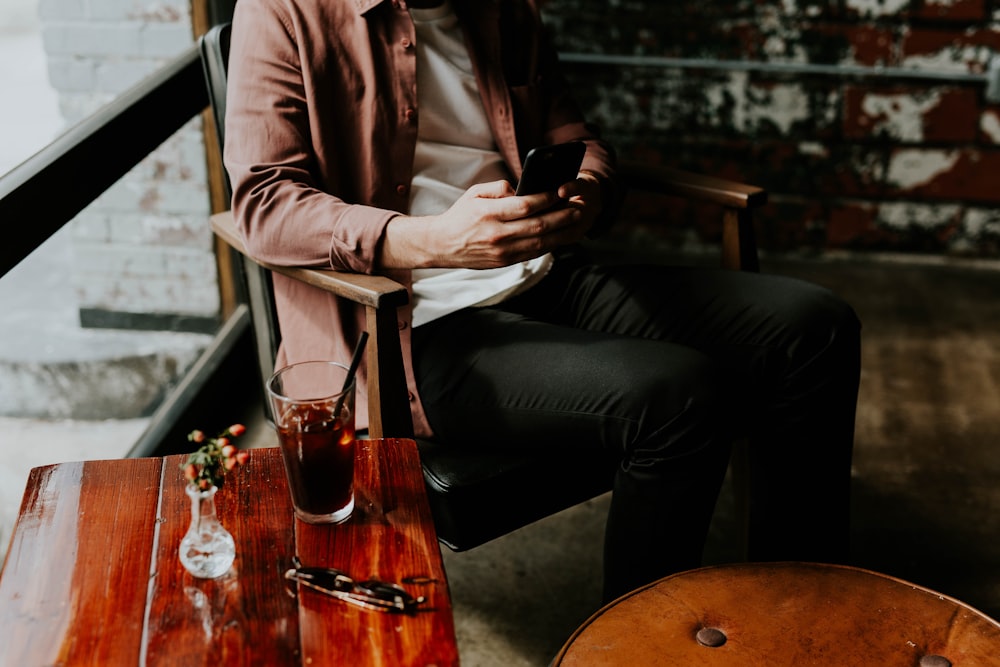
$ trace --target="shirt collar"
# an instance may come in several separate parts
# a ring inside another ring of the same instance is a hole
[[[364,14],[377,6],[388,2],[392,2],[394,0],[354,0],[359,14]],[[499,0],[478,0],[476,1],[482,4],[496,4]],[[459,4],[461,0],[453,0],[453,4]]]
[[[354,0],[359,14],[364,14],[379,5],[391,1],[389,0]]]

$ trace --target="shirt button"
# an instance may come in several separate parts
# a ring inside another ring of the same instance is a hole
[[[407,186],[404,184],[397,184],[396,189],[397,194],[401,196],[406,194],[407,192]]]

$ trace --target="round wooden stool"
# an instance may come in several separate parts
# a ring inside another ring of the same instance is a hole
[[[673,575],[628,594],[597,612],[574,633],[551,664],[555,667],[619,665],[770,667],[815,665],[845,667],[981,667],[1000,665],[1000,624],[962,602],[893,577],[851,567],[805,563],[767,563],[709,567]]]

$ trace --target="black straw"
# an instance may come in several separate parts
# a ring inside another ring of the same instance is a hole
[[[348,388],[354,379],[358,367],[362,358],[368,337],[368,333],[363,331],[356,345],[353,355],[341,393],[342,394],[338,400],[333,414],[335,419],[339,417],[346,396],[343,392]]]

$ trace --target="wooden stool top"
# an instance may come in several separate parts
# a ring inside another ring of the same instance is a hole
[[[627,595],[598,611],[574,633],[551,665],[557,667],[628,665],[769,667],[815,665],[850,665],[888,667],[950,667],[1000,665],[1000,624],[962,602],[893,577],[851,567],[803,563],[720,565],[673,575]]]

